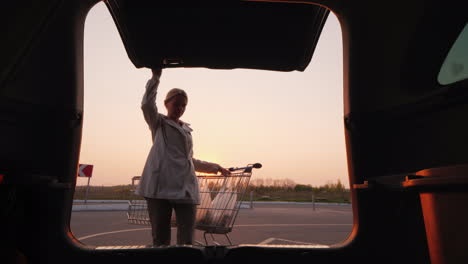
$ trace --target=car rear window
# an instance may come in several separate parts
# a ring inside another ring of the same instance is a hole
[[[468,78],[468,23],[464,28],[451,48],[442,66],[438,76],[438,82],[443,85],[447,85],[458,81],[463,80]]]

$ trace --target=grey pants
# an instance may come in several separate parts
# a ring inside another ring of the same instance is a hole
[[[147,198],[145,197],[148,207],[149,216],[151,224],[152,230],[153,245],[157,246],[166,245],[170,245],[171,237],[171,224],[170,222],[172,214],[172,210],[174,209],[176,215],[177,231],[177,244],[182,245],[186,244],[189,245],[193,244],[193,239],[197,204],[175,203],[165,199],[159,199]]]

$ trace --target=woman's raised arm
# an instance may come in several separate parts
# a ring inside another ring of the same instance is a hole
[[[160,78],[162,71],[161,69],[152,69],[153,74],[151,79],[147,82],[146,86],[146,90],[142,99],[141,108],[143,112],[144,117],[152,133],[153,137],[156,130],[160,122],[161,117],[158,111],[155,100],[156,100],[157,90],[160,82]]]

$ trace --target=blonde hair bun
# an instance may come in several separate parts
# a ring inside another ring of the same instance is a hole
[[[178,95],[182,95],[183,96],[188,100],[188,98],[187,93],[183,90],[179,88],[173,88],[167,93],[166,97],[165,102],[169,101],[169,100]]]

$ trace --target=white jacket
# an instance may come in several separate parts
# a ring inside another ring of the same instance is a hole
[[[195,171],[210,173],[217,173],[221,166],[217,164],[201,161],[193,158],[193,146],[191,134],[192,130],[187,123],[182,122],[182,126],[162,114],[158,113],[157,107],[155,103],[159,79],[154,77],[146,83],[146,91],[143,98],[141,107],[143,111],[144,117],[149,126],[152,136],[153,144],[148,155],[145,166],[142,173],[140,182],[135,192],[138,195],[150,198],[167,199],[179,202],[199,204],[200,201],[199,186]]]

